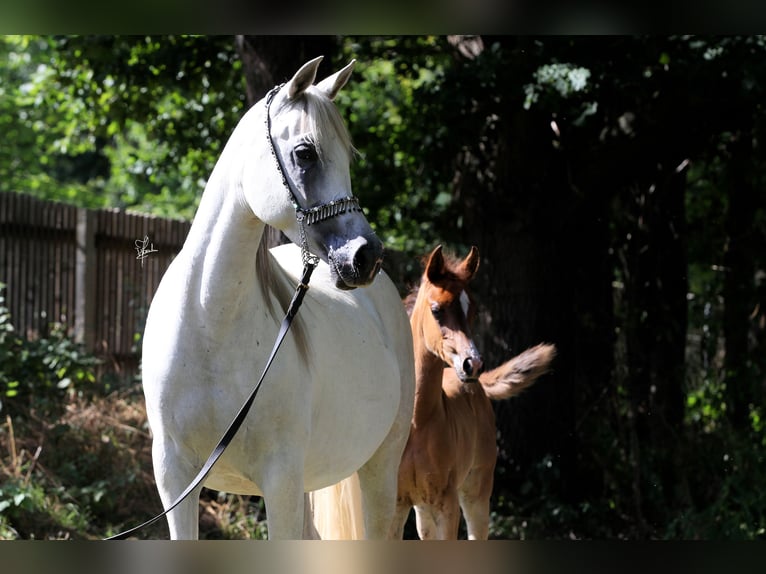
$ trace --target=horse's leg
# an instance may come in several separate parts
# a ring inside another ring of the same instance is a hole
[[[304,493],[304,514],[303,537],[304,540],[319,540],[321,537],[314,523],[313,510],[309,493]]]
[[[162,440],[155,438],[152,446],[155,478],[160,497],[164,508],[169,507],[196,476],[197,470],[183,457],[179,456],[175,446],[166,447]],[[171,540],[196,540],[199,536],[199,498],[202,487],[200,486],[188,495],[188,497],[166,516]]]
[[[364,513],[365,539],[391,539],[396,529],[394,522],[397,497],[399,465],[402,456],[403,442],[390,439],[394,430],[367,463],[359,469],[358,474],[362,498],[362,508]],[[410,425],[407,421],[407,430]]]
[[[473,468],[459,490],[459,499],[466,523],[468,540],[487,540],[489,527],[490,500],[493,482],[493,468]]]
[[[436,524],[436,517],[434,512],[432,506],[424,504],[415,505],[416,525],[418,535],[421,540],[437,539],[436,534],[437,529]]]
[[[305,522],[305,501],[303,463],[303,451],[299,456],[281,457],[267,465],[268,470],[265,474],[261,482],[268,523],[268,536],[270,540],[299,540],[303,537]]]
[[[199,500],[202,487],[199,487],[189,494],[187,498],[172,511],[168,513],[167,518],[171,540],[197,540],[199,536]],[[163,501],[163,505],[169,505],[174,501],[175,497],[171,500]]]
[[[457,493],[447,493],[439,504],[421,504],[416,506],[416,523],[419,536],[421,540],[457,540],[460,515],[460,510]]]
[[[365,539],[388,539],[392,537],[393,519],[396,503],[397,485],[397,457],[382,464],[379,460],[374,463],[369,462],[358,471],[364,517]],[[392,466],[394,471],[390,471]]]
[[[395,514],[392,527],[391,538],[397,540],[402,540],[404,535],[404,529],[412,507],[410,504],[397,503]]]

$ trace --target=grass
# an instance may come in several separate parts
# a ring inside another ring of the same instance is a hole
[[[42,416],[34,407],[13,410],[13,416],[6,414],[0,425],[0,539],[73,539],[78,540],[101,539],[140,523],[162,511],[152,472],[151,443],[140,386],[102,396],[71,395],[66,397],[59,414]],[[217,539],[265,538],[264,506],[259,498],[239,496],[205,490],[200,501],[200,538]],[[142,531],[139,538],[168,538],[166,522],[161,520]]]

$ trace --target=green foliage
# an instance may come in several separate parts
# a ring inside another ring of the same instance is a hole
[[[537,69],[534,75],[535,82],[525,85],[525,91],[526,97],[523,108],[528,109],[540,99],[540,92],[551,91],[559,98],[565,99],[578,92],[582,92],[587,90],[591,74],[590,70],[586,68],[569,64],[558,63],[554,64],[546,64]]]
[[[143,413],[134,406],[140,393],[132,392],[132,399],[125,394],[96,395],[89,398],[71,396],[59,401],[63,412],[56,417],[39,417],[41,410],[48,408],[45,402],[33,397],[27,410],[5,419],[5,424],[0,427],[0,447],[9,452],[0,466],[0,538],[22,539],[73,538],[79,539],[100,538],[120,529],[137,514],[150,514],[158,512],[159,504],[151,477],[150,444],[148,435],[142,429],[146,422]]]
[[[669,520],[662,533],[663,537],[670,539],[731,540],[766,540],[766,496],[760,486],[766,478],[766,436],[761,429],[745,434],[734,431],[725,421],[718,417],[714,428],[709,423],[709,417],[704,415],[689,426],[689,443],[692,448],[691,456],[684,457],[686,474],[692,496],[687,507],[676,516]],[[714,413],[721,405],[716,399],[711,405],[706,401],[698,402],[692,410]]]
[[[625,422],[603,411],[580,429],[580,436],[588,438],[587,446],[579,454],[577,480],[587,480],[587,484],[581,485],[574,500],[561,494],[570,490],[561,486],[561,471],[554,457],[547,455],[522,473],[518,488],[506,491],[496,487],[492,505],[490,538],[527,540],[556,539],[634,540],[638,539],[695,540],[766,540],[766,496],[760,486],[766,478],[766,434],[762,425],[760,408],[754,406],[751,413],[752,429],[745,435],[732,429],[723,415],[721,388],[693,392],[688,400],[687,421],[680,442],[681,459],[677,461],[677,499],[683,500],[669,512],[668,501],[673,499],[670,493],[663,492],[656,472],[659,449],[646,449],[637,458],[630,448],[630,436],[622,437]]]
[[[264,540],[268,539],[268,532],[264,501],[262,497],[236,495],[223,492],[204,490],[202,496],[202,504],[206,509],[209,515],[214,515],[216,526],[200,533],[200,538],[210,540],[216,539],[233,540]]]
[[[191,218],[205,182],[224,143],[245,108],[241,64],[236,57],[231,39],[190,36],[136,37],[106,36],[60,37],[10,36],[0,39],[0,77],[4,127],[13,146],[0,160],[1,190],[20,191],[90,207],[110,206],[136,209],[161,215]]]
[[[14,539],[19,537],[21,532],[30,534],[29,538],[35,538],[34,532],[45,531],[58,538],[67,538],[71,532],[86,531],[88,526],[88,514],[80,511],[77,504],[69,500],[70,496],[63,488],[46,489],[43,483],[18,478],[4,481],[0,487],[0,539]]]
[[[345,43],[346,57],[358,57],[360,51],[364,54],[355,69],[354,78],[339,94],[337,102],[353,136],[355,146],[361,151],[359,159],[352,167],[352,179],[355,188],[369,210],[368,214],[389,248],[407,252],[423,253],[436,241],[434,221],[450,201],[448,186],[451,177],[448,171],[436,169],[430,158],[444,150],[447,134],[440,112],[440,100],[433,97],[443,88],[444,75],[450,61],[446,53],[443,39],[426,37],[409,39],[347,38]]]
[[[100,362],[66,336],[63,326],[54,324],[49,335],[33,341],[25,340],[15,332],[8,309],[4,305],[3,287],[0,283],[0,393],[0,409],[18,412],[19,408],[28,407],[32,400],[47,411],[56,411],[62,398],[69,393],[89,391],[95,381],[94,367]]]

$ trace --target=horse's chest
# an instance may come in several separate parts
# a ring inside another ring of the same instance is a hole
[[[290,445],[297,452],[304,451],[308,476],[317,475],[322,483],[325,476],[338,473],[337,480],[356,469],[359,460],[369,458],[386,436],[399,409],[401,383],[397,358],[379,332],[362,321],[322,321],[323,329],[311,330],[311,321],[314,311],[307,308],[305,313],[308,336],[306,353],[299,353],[295,339],[288,333],[260,389],[233,449],[241,451],[243,460],[252,457],[270,445]],[[181,409],[174,412],[178,430],[192,442],[189,446],[201,452],[210,448],[210,441],[223,432],[259,379],[277,333],[244,326],[240,335],[208,337],[204,330],[188,337],[185,352],[177,361],[174,376],[175,396]]]

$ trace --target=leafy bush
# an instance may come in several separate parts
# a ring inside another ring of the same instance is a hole
[[[16,332],[3,294],[4,285],[0,283],[0,410],[15,412],[22,408],[29,408],[34,401],[36,407],[46,413],[54,411],[61,403],[62,397],[68,393],[89,390],[84,386],[96,382],[94,368],[100,361],[67,337],[64,325],[53,323],[48,336],[35,340],[26,340]]]

